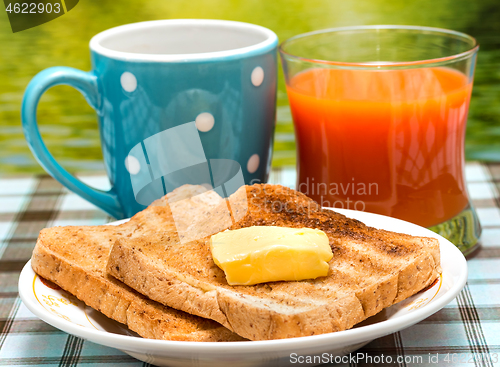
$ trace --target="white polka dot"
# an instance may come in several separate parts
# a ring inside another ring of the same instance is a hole
[[[263,68],[259,66],[253,69],[251,76],[251,81],[253,85],[257,87],[261,85],[264,79],[264,70],[262,69]]]
[[[207,112],[205,112],[200,114],[196,117],[195,122],[197,129],[202,132],[207,132],[211,130],[213,128],[214,124],[214,119],[213,115]]]
[[[125,72],[121,75],[120,80],[123,89],[128,92],[133,92],[137,87],[137,80],[135,76],[131,73],[129,72]]]
[[[140,172],[140,164],[137,158],[134,157],[129,155],[125,159],[125,166],[127,170],[130,174],[135,175]]]
[[[253,154],[248,161],[247,165],[247,169],[249,173],[253,173],[256,172],[259,166],[260,162],[260,158],[258,154]]]

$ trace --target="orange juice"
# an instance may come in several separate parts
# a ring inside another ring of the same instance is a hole
[[[466,120],[472,86],[465,75],[453,69],[440,67],[398,70],[364,70],[310,69],[296,75],[288,82],[287,89],[295,127],[298,151],[298,189],[325,206],[369,211],[402,219],[428,227],[446,221],[461,212],[469,204],[463,177],[464,140]]]

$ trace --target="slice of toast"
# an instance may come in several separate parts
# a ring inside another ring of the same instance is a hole
[[[164,215],[165,207],[151,207],[136,216],[143,224],[143,236],[119,238],[113,246],[108,263],[108,272],[141,293],[161,303],[183,311],[215,320],[242,336],[252,340],[263,340],[304,336],[344,330],[389,306],[405,299],[431,284],[440,274],[439,245],[436,239],[411,236],[368,227],[359,221],[348,218],[331,210],[321,209],[316,202],[293,190],[278,185],[255,185],[239,188],[246,191],[245,202],[240,205],[249,207],[243,219],[232,225],[233,229],[257,225],[319,228],[328,235],[333,253],[328,276],[316,279],[293,282],[272,282],[251,286],[231,286],[227,284],[224,273],[213,261],[209,247],[209,236],[187,243],[180,242],[173,222]],[[202,233],[210,232],[210,228],[217,228],[219,218],[212,209],[212,216],[204,218]],[[220,207],[221,214],[228,208],[223,202]],[[236,205],[234,199],[231,204],[234,212]]]
[[[64,290],[74,295],[89,306],[101,312],[110,318],[127,325],[132,330],[146,338],[183,341],[239,341],[244,339],[214,321],[195,316],[170,308],[148,299],[106,273],[106,264],[112,244],[120,237],[132,238],[141,232],[140,228],[144,223],[133,218],[129,222],[116,226],[106,226],[56,227],[42,230],[33,252],[31,264],[36,273],[60,286]],[[171,196],[189,196],[199,194],[202,190],[195,186],[185,186],[173,192]],[[197,211],[207,204],[198,202],[191,208],[186,208],[186,212]],[[164,205],[165,199],[153,203],[157,205]],[[169,216],[168,210],[162,213]]]

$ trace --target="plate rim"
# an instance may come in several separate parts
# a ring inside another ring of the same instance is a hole
[[[425,228],[409,222],[377,214],[346,209],[328,208],[352,218],[352,214],[361,213],[375,219],[394,222],[412,226],[420,231],[424,230],[428,232],[427,236],[437,238],[440,245],[441,259],[445,258],[442,253],[452,252],[459,261],[453,263],[460,273],[456,282],[444,294],[420,308],[399,317],[356,328],[324,334],[283,339],[243,342],[216,342],[174,341],[143,338],[117,334],[85,327],[64,320],[35,304],[30,297],[35,297],[30,287],[22,287],[27,282],[31,282],[36,274],[31,267],[31,259],[26,263],[21,272],[18,284],[19,294],[24,304],[33,314],[49,324],[63,331],[102,345],[119,349],[135,351],[156,350],[163,353],[172,348],[178,351],[188,350],[192,353],[197,352],[201,353],[212,352],[242,353],[260,351],[276,351],[278,346],[280,350],[301,349],[310,346],[316,347],[323,345],[342,347],[372,340],[402,330],[423,320],[441,309],[454,299],[466,284],[468,271],[466,260],[458,248],[445,238]],[[109,225],[117,225],[125,222],[130,219],[125,219],[105,224]]]

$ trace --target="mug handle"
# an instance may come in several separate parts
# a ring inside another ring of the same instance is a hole
[[[52,67],[42,71],[35,76],[28,85],[23,98],[21,113],[24,134],[32,152],[40,164],[50,175],[67,188],[103,210],[112,216],[120,219],[125,217],[123,209],[113,188],[108,191],[98,190],[87,185],[72,175],[57,162],[48,150],[41,137],[36,118],[38,102],[45,91],[54,86],[63,84],[71,86],[81,92],[89,104],[94,110],[99,111],[99,96],[97,78],[92,72],[85,72],[69,67]]]

